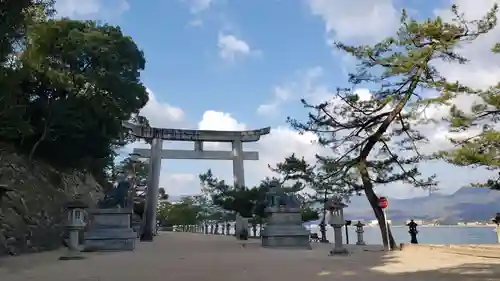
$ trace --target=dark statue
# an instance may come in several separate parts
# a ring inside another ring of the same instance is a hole
[[[286,194],[284,190],[278,185],[275,185],[270,191],[267,195],[267,205],[270,207],[277,207],[300,208],[301,204],[297,197],[292,194]]]
[[[105,195],[104,199],[98,203],[99,207],[106,209],[119,207],[124,208],[126,207],[128,194],[131,187],[131,183],[125,179],[119,182],[116,188],[111,188]]]

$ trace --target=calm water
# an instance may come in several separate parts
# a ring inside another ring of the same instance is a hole
[[[497,243],[497,235],[494,231],[494,227],[468,227],[446,226],[438,226],[436,227],[419,227],[418,240],[420,244],[493,244]],[[364,241],[368,244],[382,244],[380,229],[378,227],[364,227]],[[410,236],[408,232],[408,227],[402,227],[393,226],[391,229],[395,238],[397,243],[410,243]],[[349,243],[355,243],[357,240],[357,235],[355,232],[355,227],[348,227]],[[333,241],[333,229],[328,229],[327,236],[330,241]],[[344,243],[346,242],[345,229],[343,229]],[[319,229],[312,228],[311,232],[319,232]]]
[[[448,226],[436,226],[432,227],[419,227],[418,240],[422,244],[497,244],[497,236],[494,227],[470,227]],[[381,235],[378,226],[374,227],[364,227],[364,241],[368,244],[382,244]],[[402,226],[392,226],[392,231],[397,243],[410,243],[410,236],[408,232],[408,227]],[[355,227],[348,227],[349,244],[354,244],[357,240],[357,235],[355,232]],[[327,232],[328,241],[334,241],[333,230],[330,226]],[[319,233],[319,227],[312,226],[310,231]],[[343,235],[344,243],[346,243],[345,227],[343,230]],[[230,234],[234,234],[234,229],[232,229]]]

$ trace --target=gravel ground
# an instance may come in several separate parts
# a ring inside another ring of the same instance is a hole
[[[46,281],[140,281],[144,280],[153,281],[161,280],[176,281],[286,281],[342,280],[347,281],[414,281],[418,280],[433,281],[447,280],[456,281],[500,280],[500,259],[474,256],[447,252],[435,247],[409,247],[405,250],[387,253],[380,250],[381,246],[347,246],[351,254],[344,256],[327,256],[331,245],[313,244],[313,250],[277,250],[260,248],[259,240],[238,241],[233,237],[185,233],[163,232],[151,243],[143,242],[138,244],[135,252],[97,253],[85,253],[86,259],[78,261],[59,261],[60,251],[0,259],[0,281],[25,281],[29,280]]]

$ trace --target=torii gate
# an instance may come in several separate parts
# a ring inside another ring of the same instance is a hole
[[[254,151],[243,152],[243,142],[255,142],[259,140],[262,135],[266,135],[270,133],[270,127],[255,130],[241,131],[190,130],[147,127],[133,124],[128,122],[124,122],[123,126],[128,129],[132,135],[141,138],[152,139],[151,149],[134,149],[134,154],[138,154],[141,157],[150,158],[150,171],[147,182],[147,190],[145,212],[143,216],[143,229],[141,237],[141,241],[152,241],[156,220],[157,199],[158,195],[161,164],[161,159],[182,159],[225,160],[233,160],[233,177],[235,186],[245,186],[244,171],[244,160],[258,160],[259,156],[258,152]],[[180,141],[190,141],[194,142],[194,150],[179,150],[163,149],[163,140]],[[232,142],[232,151],[221,151],[203,150],[203,142]]]

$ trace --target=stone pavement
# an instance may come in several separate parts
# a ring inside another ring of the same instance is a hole
[[[381,252],[379,246],[349,246],[351,254],[347,256],[328,256],[329,245],[313,244],[313,250],[274,250],[261,248],[258,240],[238,241],[233,237],[185,233],[163,232],[151,243],[138,243],[137,249],[133,252],[103,253],[86,253],[87,259],[79,261],[59,261],[60,252],[52,252],[0,259],[0,281],[26,281],[30,280],[45,281],[155,281],[159,280],[178,281],[302,281],[331,280],[356,281],[414,281],[418,280],[433,281],[447,280],[454,281],[487,281],[500,280],[500,259],[484,258],[443,252],[436,248],[421,247],[389,253]]]

